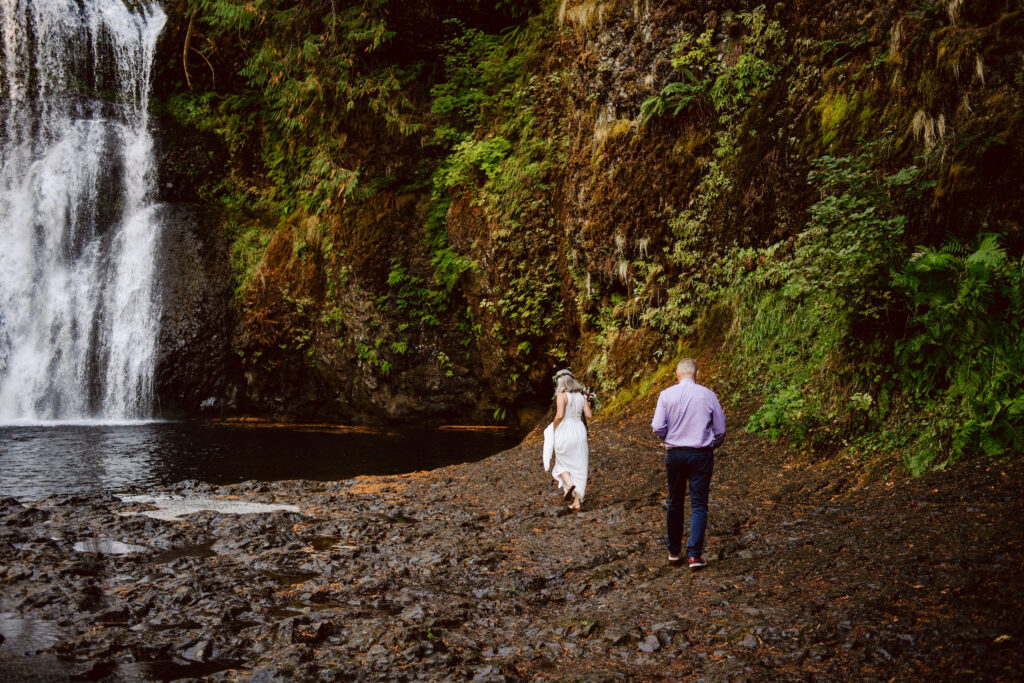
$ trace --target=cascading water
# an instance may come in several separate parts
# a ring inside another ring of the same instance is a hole
[[[154,168],[147,113],[154,48],[166,18],[160,7],[122,0],[0,0],[4,48],[0,89],[0,422],[67,420],[136,420],[153,416],[153,373],[160,308],[154,284],[159,229],[157,208],[152,199]]]

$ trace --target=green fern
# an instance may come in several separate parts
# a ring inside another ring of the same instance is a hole
[[[919,249],[895,281],[908,294],[912,307],[910,335],[898,347],[902,383],[925,405],[945,416],[943,421],[934,421],[928,428],[933,442],[946,443],[947,461],[975,453],[996,456],[1024,450],[1024,308],[1024,270],[1019,262],[1011,262],[997,235],[983,233],[972,251],[952,242],[939,249]],[[917,466],[932,464],[942,454],[938,448],[928,457],[918,457]]]

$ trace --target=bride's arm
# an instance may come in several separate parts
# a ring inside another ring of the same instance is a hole
[[[556,415],[553,421],[553,429],[557,430],[558,426],[564,418],[567,399],[565,392],[561,392],[556,395]]]

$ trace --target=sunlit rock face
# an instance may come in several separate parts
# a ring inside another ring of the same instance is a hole
[[[4,52],[0,77],[0,278],[0,421],[121,420],[143,419],[154,415],[154,365],[161,307],[154,280],[160,237],[160,210],[154,199],[153,139],[148,129],[150,74],[156,42],[166,18],[159,6],[110,0],[2,0],[0,8]]]

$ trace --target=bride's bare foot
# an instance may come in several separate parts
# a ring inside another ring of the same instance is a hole
[[[566,490],[563,496],[563,500],[568,503],[571,499],[572,501],[575,494],[575,486],[567,483],[568,488]]]
[[[576,491],[573,491],[573,503],[569,507],[570,510],[575,511],[580,511],[582,503],[581,499],[579,495]]]

